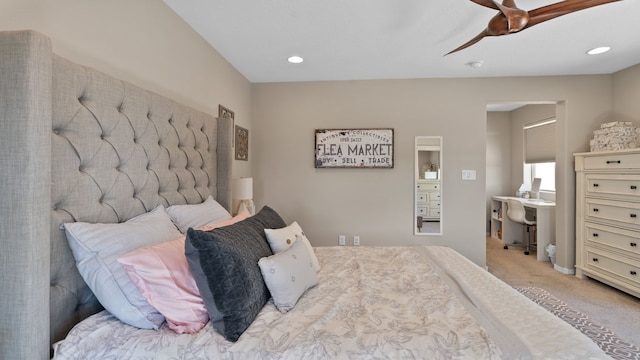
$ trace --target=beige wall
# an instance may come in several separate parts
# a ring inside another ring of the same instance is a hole
[[[491,196],[510,195],[515,192],[511,184],[511,142],[511,112],[487,112],[487,119],[486,146],[486,209],[485,213],[486,225],[486,233],[490,234],[491,204]]]
[[[613,91],[614,107],[616,120],[621,121],[632,121],[636,126],[640,126],[640,64],[634,66],[618,72],[613,75],[614,82]]]
[[[611,75],[524,78],[436,79],[253,84],[254,133],[253,144],[260,149],[254,160],[255,200],[258,206],[268,204],[278,210],[287,221],[298,220],[314,245],[337,245],[338,235],[360,235],[362,245],[395,245],[438,244],[453,247],[480,265],[485,265],[485,197],[487,125],[486,104],[505,101],[558,101],[558,189],[563,195],[558,198],[558,234],[569,239],[574,238],[574,180],[572,152],[588,150],[588,141],[595,126],[609,119],[612,111]],[[313,137],[315,128],[346,128],[391,127],[395,129],[395,168],[390,170],[356,169],[315,169],[313,165]],[[443,135],[443,236],[413,236],[413,140],[416,135]],[[460,174],[463,169],[477,170],[477,181],[463,181]],[[574,261],[570,255],[556,261],[568,266]],[[573,245],[568,244],[566,252],[571,253]]]
[[[213,115],[218,115],[218,104],[222,104],[235,112],[236,123],[251,129],[251,84],[160,0],[121,0],[99,1],[67,0],[0,0],[0,30],[16,30],[33,29],[51,37],[54,52],[74,62],[94,68],[117,78],[122,79]],[[234,172],[236,176],[250,175],[250,162],[235,161]]]

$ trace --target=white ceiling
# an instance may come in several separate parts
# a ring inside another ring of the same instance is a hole
[[[169,6],[251,82],[280,82],[338,80],[429,78],[609,74],[640,62],[640,0],[627,0],[606,4],[563,16],[507,36],[485,38],[473,46],[448,56],[444,55],[481,32],[497,12],[466,0],[181,0],[163,0]],[[552,0],[518,0],[518,7],[528,10],[556,2]],[[591,48],[604,45],[613,47],[609,53],[590,57],[584,53]],[[306,60],[300,64],[289,64],[286,59],[292,55],[300,55]],[[482,60],[482,66],[476,69],[464,64]]]

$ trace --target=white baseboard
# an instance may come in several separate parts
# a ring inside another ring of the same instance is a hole
[[[555,270],[567,275],[574,275],[575,273],[575,269],[570,269],[564,268],[558,265],[559,264],[554,264],[554,268]]]

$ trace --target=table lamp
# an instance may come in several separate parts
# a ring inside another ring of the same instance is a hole
[[[251,215],[255,215],[255,208],[254,204],[252,200],[253,194],[253,178],[240,178],[235,180],[234,189],[234,199],[239,200],[239,203],[237,213],[239,213],[244,210],[248,210]]]

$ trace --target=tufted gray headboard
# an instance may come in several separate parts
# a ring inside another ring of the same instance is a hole
[[[73,63],[52,54],[49,38],[31,31],[0,33],[0,85],[2,126],[1,163],[2,229],[2,272],[0,300],[0,358],[48,358],[50,344],[63,338],[72,326],[101,307],[78,273],[61,224],[73,221],[98,222],[122,222],[161,205],[199,203],[211,195],[229,210],[231,203],[231,154],[232,124],[230,119],[218,119],[91,69]]]

